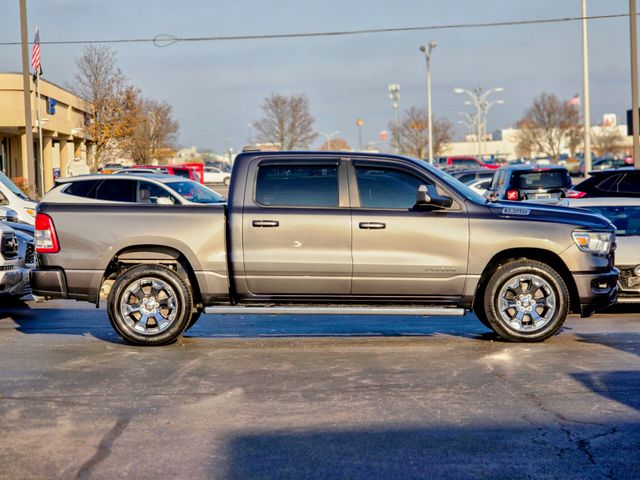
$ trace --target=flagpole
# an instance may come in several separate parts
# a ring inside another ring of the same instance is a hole
[[[38,130],[39,146],[39,157],[37,166],[39,167],[39,184],[40,195],[44,196],[44,169],[43,148],[42,125],[41,110],[40,83],[40,75],[41,69],[39,66],[36,70],[36,100],[37,106],[36,110]],[[36,31],[38,31],[40,27],[36,26]]]
[[[586,0],[582,0],[582,41],[583,47],[582,51],[583,55],[583,74],[584,128],[584,169],[585,175],[588,175],[592,167],[590,125],[590,99],[589,76],[588,47],[587,20],[587,11]]]

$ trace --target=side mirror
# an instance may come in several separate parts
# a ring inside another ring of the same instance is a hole
[[[446,208],[450,208],[453,202],[450,197],[439,195],[434,185],[420,185],[418,188],[416,206],[419,207]]]
[[[6,209],[0,209],[0,221],[14,222],[15,223],[19,222],[18,212],[14,210],[9,208],[4,208]]]

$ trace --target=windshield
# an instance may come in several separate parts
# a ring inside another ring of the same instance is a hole
[[[421,160],[416,160],[432,174],[452,187],[458,192],[473,202],[481,204],[485,204],[487,200],[479,194],[451,175],[430,165],[427,161]]]
[[[513,187],[523,189],[542,188],[546,189],[553,188],[566,188],[571,186],[571,179],[567,170],[549,170],[547,171],[525,171],[521,172],[517,171],[513,173]]]
[[[0,172],[0,182],[19,198],[29,201],[34,201],[30,198],[19,189],[4,173]]]
[[[593,207],[589,206],[588,209],[597,213],[603,216],[616,226],[616,236],[635,236],[640,235],[640,206],[597,206]]]
[[[176,192],[184,198],[191,202],[195,203],[206,204],[222,203],[226,202],[225,198],[208,188],[196,182],[189,180],[185,180],[183,181],[177,181],[164,183],[166,186]]]

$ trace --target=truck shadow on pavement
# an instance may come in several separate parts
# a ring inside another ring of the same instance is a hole
[[[338,427],[334,430],[238,432],[224,444],[222,462],[211,466],[210,476],[230,480],[309,478],[393,479],[398,478],[616,478],[639,478],[640,467],[635,456],[640,436],[640,425],[636,423],[621,424],[614,433],[607,426],[566,422],[558,423],[550,419],[535,425],[493,424],[462,426],[453,425],[432,427],[363,429],[345,430]],[[619,430],[627,435],[615,435]]]
[[[502,341],[499,337],[481,324],[472,313],[464,317],[408,317],[317,315],[306,316],[300,315],[277,316],[203,315],[196,325],[183,335],[189,339],[225,338],[332,337],[412,337],[455,336],[487,341]],[[70,308],[66,309],[34,307],[27,304],[0,307],[0,321],[9,320],[17,324],[17,331],[27,334],[89,335],[101,340],[116,343],[124,343],[112,329],[104,309]]]

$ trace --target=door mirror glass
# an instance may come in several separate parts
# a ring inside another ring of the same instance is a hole
[[[453,202],[450,197],[439,194],[434,185],[420,185],[417,192],[416,207],[448,208],[451,207]]]

